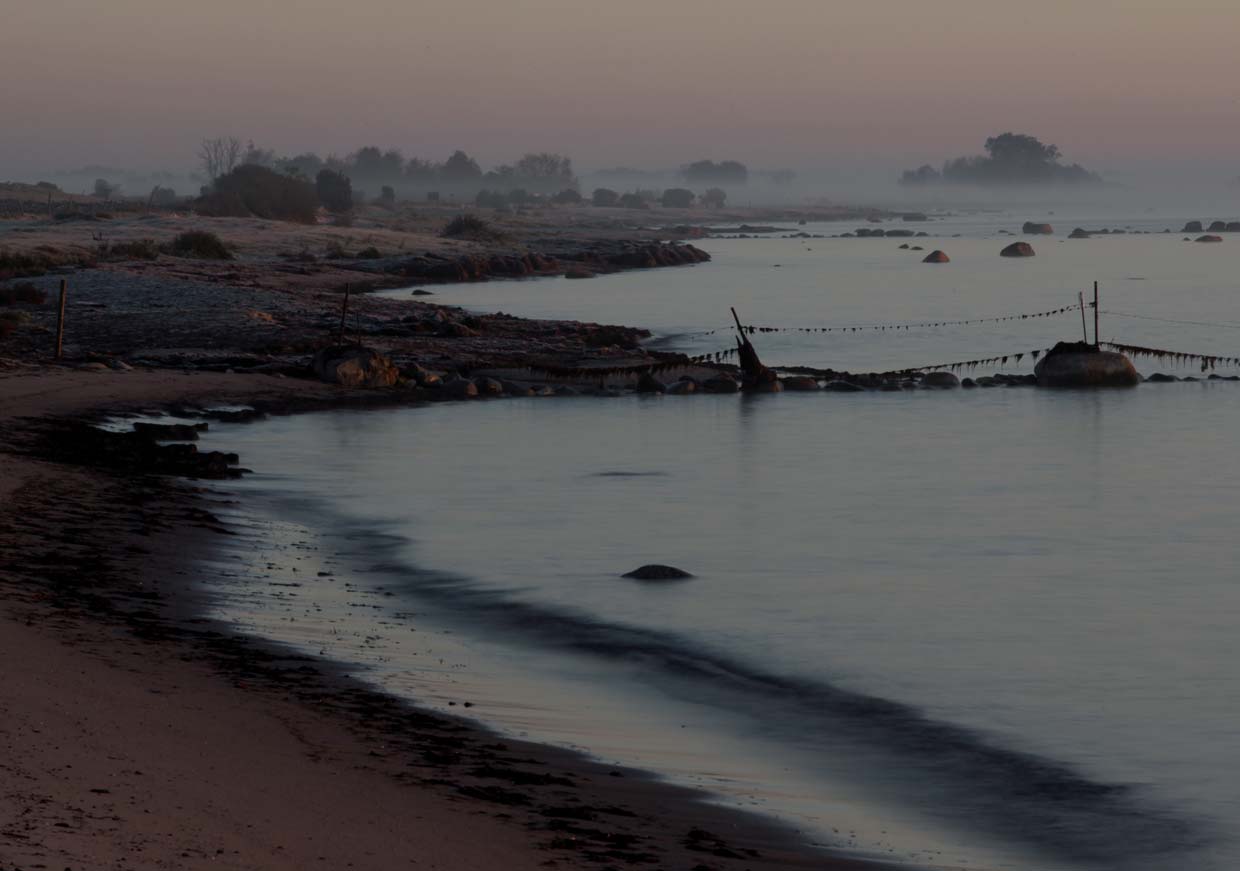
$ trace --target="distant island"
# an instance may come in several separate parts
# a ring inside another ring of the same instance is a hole
[[[1065,165],[1060,162],[1061,154],[1058,146],[1044,144],[1034,136],[1007,132],[987,139],[984,144],[986,155],[965,156],[946,161],[941,171],[927,164],[913,170],[906,170],[900,177],[900,184],[907,186],[926,186],[944,184],[985,186],[1056,184],[1088,185],[1101,184],[1101,177],[1077,164]]]

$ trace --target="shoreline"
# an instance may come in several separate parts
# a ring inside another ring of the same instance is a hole
[[[341,674],[341,669],[322,669],[272,645],[243,640],[201,616],[187,582],[168,579],[200,570],[215,535],[229,533],[204,506],[201,491],[177,481],[148,479],[3,454],[6,505],[22,510],[21,526],[5,534],[19,557],[6,579],[5,623],[30,624],[9,635],[9,652],[39,648],[39,662],[54,661],[93,677],[92,685],[117,686],[137,694],[133,669],[122,675],[100,660],[136,660],[137,682],[170,680],[232,703],[241,698],[247,714],[281,720],[286,728],[267,737],[286,749],[308,730],[331,733],[331,740],[273,773],[272,777],[300,777],[303,769],[322,767],[321,753],[354,754],[348,777],[364,781],[363,795],[397,780],[401,803],[414,800],[424,812],[452,817],[463,803],[469,820],[454,819],[458,840],[484,852],[471,856],[440,856],[446,867],[487,867],[495,862],[485,849],[500,843],[505,867],[612,862],[710,868],[756,867],[879,868],[877,863],[821,853],[774,820],[710,804],[700,794],[633,771],[618,772],[573,751],[499,738],[484,728],[409,706]],[[193,391],[164,379],[123,399],[106,388],[80,401],[56,392],[15,390],[10,378],[0,380],[4,395],[25,397],[25,410],[79,418],[155,404],[236,401],[246,398],[323,409],[341,401],[343,392],[312,383],[238,384],[255,376],[196,376],[178,379],[199,382]],[[0,856],[15,863],[31,862],[36,855],[84,861],[58,829],[62,819],[23,833],[0,827]],[[72,530],[73,556],[61,553],[62,572],[49,575],[36,593],[28,584],[47,567],[28,537],[32,526],[44,531],[64,521],[66,511],[78,524],[103,515],[110,521]],[[13,709],[47,704],[73,706],[73,700],[39,682]],[[286,844],[284,851],[221,866],[242,868],[297,867]],[[172,758],[168,771],[190,776],[200,768],[199,759]],[[186,852],[219,866],[229,855],[200,846]],[[48,632],[70,634],[87,653],[61,649]],[[69,380],[131,378],[136,374],[76,373]],[[310,809],[284,809],[283,823],[294,828]],[[190,822],[174,812],[160,824],[174,831]],[[0,420],[12,427],[18,408],[6,401]],[[85,735],[58,737],[66,744],[98,739],[87,725]],[[390,840],[393,818],[370,819]],[[373,865],[351,858],[359,867],[393,867],[393,854]],[[17,801],[19,818],[28,817],[35,806]],[[255,841],[242,839],[231,849],[256,848]],[[140,830],[157,843],[171,835]],[[174,726],[193,730],[181,711]],[[53,776],[63,789],[75,778]],[[111,524],[129,525],[130,531],[108,530]],[[73,499],[60,497],[63,486],[69,486]],[[169,510],[180,516],[169,525]]]

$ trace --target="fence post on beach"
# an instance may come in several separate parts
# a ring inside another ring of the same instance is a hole
[[[57,320],[56,340],[55,359],[60,360],[63,355],[63,338],[65,314],[67,290],[67,280],[62,278],[60,282],[58,315]]]
[[[1080,308],[1082,322],[1083,340],[1084,343],[1088,344],[1088,337],[1083,297],[1083,292],[1078,292],[1078,297]]]
[[[345,284],[344,297],[342,305],[341,319],[338,334],[338,344],[343,342],[343,338],[346,325],[350,288],[349,284]]]
[[[1099,348],[1099,310],[1098,287],[1098,281],[1094,280],[1094,306],[1095,348]]]

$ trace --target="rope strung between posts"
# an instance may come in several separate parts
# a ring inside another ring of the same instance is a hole
[[[1232,322],[1221,321],[1217,322],[1206,322],[1175,319],[1102,309],[1100,314],[1182,325],[1188,325],[1225,328],[1230,329],[1240,329],[1240,324]]]
[[[994,323],[1051,317],[1079,311],[1081,305],[1072,305],[1041,312],[958,320],[945,320],[908,323],[870,324],[861,325],[797,327],[756,325],[744,325],[746,334],[784,332],[816,333],[877,331],[893,331],[926,328]],[[730,327],[700,332],[699,335],[709,335],[734,329]],[[1086,303],[1086,308],[1092,308],[1092,303]]]
[[[1011,360],[1016,363],[1021,362],[1025,356],[1029,356],[1035,363],[1042,354],[1048,353],[1049,349],[1040,349],[1026,352],[1019,352],[965,361],[904,368],[882,374],[909,374],[917,372],[940,370],[957,371],[968,369],[973,369],[979,366],[996,364],[1005,365]]]
[[[1240,366],[1240,356],[1227,356],[1189,353],[1137,346],[1108,341],[1100,344],[1104,346],[1135,357],[1146,357],[1178,365],[1190,362],[1199,363],[1202,372],[1215,368],[1219,365],[1232,366]]]

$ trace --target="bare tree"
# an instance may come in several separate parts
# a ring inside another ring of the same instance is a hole
[[[231,172],[237,165],[240,159],[243,148],[241,141],[234,137],[218,137],[213,139],[204,139],[201,144],[198,155],[202,166],[212,184],[221,176]]]

